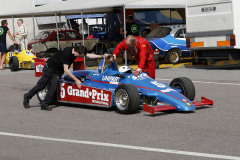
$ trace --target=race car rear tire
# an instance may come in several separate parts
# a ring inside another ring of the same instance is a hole
[[[179,63],[180,59],[180,51],[177,49],[173,49],[169,51],[168,51],[166,55],[165,56],[165,61],[166,63],[175,64]]]
[[[98,61],[97,60],[95,61],[86,61],[86,65],[87,67],[91,67],[98,66]]]
[[[181,77],[173,79],[171,83],[170,82],[170,87],[174,88],[179,89],[181,90],[181,94],[182,94],[186,97],[191,101],[193,101],[195,97],[195,87],[193,83],[189,78],[185,77]]]
[[[47,93],[47,86],[46,88],[41,91],[40,90],[37,94],[37,97],[40,103],[42,103],[45,98],[45,97]],[[57,102],[57,92],[56,92],[53,97],[50,103],[50,105],[55,105]]]
[[[159,65],[160,65],[159,61],[155,61],[155,69],[159,69]]]
[[[116,88],[114,96],[114,103],[116,107],[116,111],[121,114],[132,114],[137,112],[140,104],[140,98],[139,93],[137,89],[134,85],[130,84],[123,84],[125,85],[120,85]]]
[[[11,71],[18,71],[19,69],[19,61],[17,57],[16,56],[12,56],[10,59],[9,63],[9,67]]]
[[[97,58],[90,58],[86,56],[85,59],[87,61],[97,61]]]
[[[154,59],[155,63],[157,61],[159,61],[159,55],[157,54],[154,55]]]

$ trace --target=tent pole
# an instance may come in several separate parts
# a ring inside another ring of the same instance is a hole
[[[59,38],[58,27],[57,14],[55,11],[55,15],[56,25],[57,39],[58,51],[60,48]]]
[[[71,23],[68,15],[68,21],[70,28],[71,30],[72,28]]]
[[[60,30],[62,28],[61,23],[61,15],[59,11],[59,24],[60,28],[59,26]]]
[[[126,9],[124,4],[123,7],[123,11],[124,25],[124,38],[126,38]],[[125,66],[127,66],[127,51],[124,52],[125,56]]]
[[[170,16],[171,26],[173,24],[172,19],[172,10],[170,8]]]
[[[33,25],[33,29],[34,41],[34,45],[35,57],[36,55],[36,40],[35,27],[34,14],[32,14]]]
[[[83,46],[85,46],[85,40],[83,39],[85,39],[84,35],[84,31],[83,18],[83,10],[81,10],[82,22],[82,32],[83,42]]]
[[[88,28],[88,37],[89,35],[89,17],[87,18]]]
[[[14,21],[14,17],[12,15],[12,20],[13,30],[13,34],[15,34],[15,30]],[[14,39],[15,39],[15,38],[14,37]]]

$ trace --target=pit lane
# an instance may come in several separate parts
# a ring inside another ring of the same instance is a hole
[[[198,110],[194,113],[164,112],[159,113],[153,116],[143,111],[133,115],[119,115],[112,109],[75,106],[71,105],[67,106],[58,106],[50,112],[41,111],[36,96],[32,99],[31,104],[32,108],[25,110],[22,105],[22,95],[34,86],[39,78],[34,78],[34,71],[22,71],[13,73],[8,70],[4,70],[0,72],[0,86],[1,90],[0,95],[1,104],[0,111],[0,133],[4,132],[17,134],[60,139],[69,140],[97,142],[131,146],[136,146],[169,150],[199,153],[203,153],[206,156],[194,156],[179,154],[138,150],[134,150],[127,148],[123,148],[89,145],[78,143],[71,143],[60,141],[48,141],[41,139],[30,139],[19,136],[15,137],[4,135],[0,135],[1,150],[0,151],[0,159],[8,160],[17,159],[106,159],[211,159],[206,154],[229,156],[233,159],[239,159],[240,155],[239,116],[240,69],[205,69],[183,68],[168,68],[164,69],[158,69],[156,73],[157,80],[169,83],[172,78],[185,76],[191,78],[194,82],[197,91],[196,100],[199,100],[201,96],[208,97],[214,101],[214,107],[204,107]]]

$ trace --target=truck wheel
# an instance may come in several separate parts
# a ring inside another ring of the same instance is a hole
[[[172,64],[176,64],[179,63],[180,59],[180,54],[179,50],[175,49],[171,49],[173,50],[168,51],[166,55],[165,56],[165,62]]]
[[[180,93],[184,95],[186,97],[191,101],[193,101],[195,97],[195,87],[193,83],[189,78],[185,77],[181,77],[173,79],[171,83],[170,82],[170,87],[178,89],[182,90],[181,91]]]
[[[13,71],[18,71],[19,69],[19,61],[17,57],[16,56],[12,56],[10,59],[9,64],[10,70]]]
[[[196,65],[197,64],[196,59],[197,58],[193,58],[192,61],[192,65]]]
[[[40,90],[37,94],[37,97],[40,103],[42,103],[45,98],[47,94],[48,89],[46,86],[46,88],[41,91]],[[56,104],[57,102],[57,92],[56,92],[53,97],[50,103],[52,105]]]
[[[116,88],[114,96],[114,104],[116,105],[116,109],[118,113],[123,114],[129,114],[136,113],[139,107],[140,103],[140,98],[139,93],[137,89],[134,85],[130,84],[123,84],[125,85],[120,85]]]

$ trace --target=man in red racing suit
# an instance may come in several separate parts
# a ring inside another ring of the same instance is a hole
[[[127,50],[129,54],[134,55],[137,63],[138,64],[138,68],[135,72],[134,75],[137,76],[142,72],[146,72],[148,75],[150,77],[154,79],[155,79],[155,67],[154,54],[152,49],[148,41],[145,39],[141,37],[133,36],[130,35],[119,44],[118,44],[113,53],[113,58],[110,60],[116,59],[116,56],[123,50]]]

